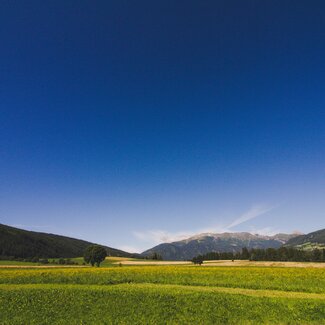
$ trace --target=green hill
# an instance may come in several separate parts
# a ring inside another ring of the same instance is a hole
[[[72,238],[58,235],[38,232],[24,230],[0,224],[0,256],[9,256],[17,258],[30,258],[34,257],[45,258],[59,258],[57,257],[69,258],[83,256],[85,248],[94,243]],[[113,248],[104,246],[107,250],[108,255],[112,256],[131,257],[132,254]]]
[[[324,229],[309,233],[305,235],[301,235],[290,239],[285,245],[286,246],[305,249],[324,248],[325,246],[325,229]]]

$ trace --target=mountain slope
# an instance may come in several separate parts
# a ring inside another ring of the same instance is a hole
[[[72,257],[78,257],[83,255],[85,248],[92,244],[92,243],[86,241],[53,234],[43,233],[24,230],[0,224],[0,256],[9,256],[25,258],[36,257],[48,258],[65,257],[63,258]],[[114,248],[106,247],[108,255],[115,256],[130,257],[132,254]]]
[[[305,235],[301,235],[291,239],[285,244],[285,246],[292,247],[308,249],[310,249],[318,247],[325,247],[325,229],[324,229],[309,233]]]
[[[171,243],[164,243],[156,246],[142,253],[143,256],[150,256],[155,252],[161,255],[166,260],[188,260],[200,254],[205,254],[211,252],[237,252],[241,251],[243,247],[252,248],[277,248],[281,246],[291,238],[297,235],[279,234],[272,236],[265,236],[254,234],[255,235],[243,231],[242,233],[202,234],[184,240]]]

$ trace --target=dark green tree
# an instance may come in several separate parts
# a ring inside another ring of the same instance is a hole
[[[277,257],[277,250],[274,248],[267,248],[265,251],[265,259],[271,261],[276,261]]]
[[[201,265],[203,262],[203,256],[199,255],[195,257],[192,259],[192,262],[195,264]]]
[[[159,254],[155,252],[154,252],[151,258],[153,260],[163,260],[162,256]]]
[[[316,248],[316,249],[313,250],[312,255],[312,259],[314,262],[318,262],[322,261],[322,254],[321,250],[320,250]]]
[[[283,246],[277,249],[273,248],[261,249],[257,248],[253,248],[249,250],[247,248],[243,248],[241,252],[223,252],[219,253],[215,252],[210,252],[206,254],[197,256],[192,259],[192,262],[196,264],[200,259],[205,260],[214,260],[218,259],[223,260],[246,259],[248,258],[251,261],[287,261],[320,262],[325,262],[325,249],[319,249],[317,248],[313,250],[305,250],[289,247],[285,247]]]
[[[107,255],[107,252],[105,248],[101,246],[97,245],[91,245],[85,250],[84,257],[85,262],[92,265],[92,266],[97,265],[95,266],[99,267],[101,262],[104,261]]]
[[[241,254],[241,259],[246,260],[248,260],[250,257],[250,255],[248,250],[245,246],[244,248],[243,246]]]

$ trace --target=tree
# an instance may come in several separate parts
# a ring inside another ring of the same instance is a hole
[[[265,252],[265,259],[271,261],[275,261],[277,257],[277,252],[275,248],[267,248]]]
[[[248,260],[250,257],[249,251],[248,251],[247,247],[243,247],[242,250],[241,255],[241,259],[246,260]]]
[[[104,261],[107,255],[106,249],[104,247],[97,245],[91,245],[85,250],[84,257],[85,262],[91,264],[92,266],[97,265],[95,266],[99,267],[101,262]]]
[[[312,255],[312,261],[317,262],[323,261],[322,260],[322,254],[321,250],[320,250],[316,248],[316,249],[313,250]]]
[[[163,260],[162,256],[159,254],[155,252],[154,252],[151,258],[153,260]]]
[[[199,255],[195,257],[192,259],[192,262],[195,264],[201,265],[203,262],[203,256]]]
[[[61,258],[58,260],[58,264],[62,265],[66,264],[66,263],[65,259]]]

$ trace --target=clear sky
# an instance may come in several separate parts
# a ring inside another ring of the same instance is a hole
[[[306,232],[324,228],[325,220],[325,1],[276,0],[268,1],[196,0],[127,1],[91,0],[19,1],[1,0],[0,5],[0,222],[32,230],[63,234],[133,251],[140,251],[164,240],[171,240],[203,231],[248,231],[265,233],[301,231]]]

